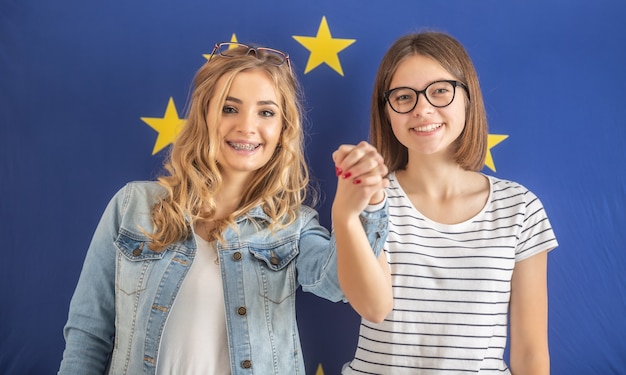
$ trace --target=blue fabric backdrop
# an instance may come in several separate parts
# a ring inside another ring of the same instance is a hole
[[[453,34],[467,47],[479,72],[490,121],[490,158],[483,172],[523,183],[543,200],[561,245],[549,258],[550,344],[553,374],[626,374],[626,175],[624,165],[626,161],[626,3],[622,0],[581,1],[421,0],[373,1],[341,0],[295,1],[267,0],[204,1],[184,0],[87,1],[0,0],[0,234],[3,242],[0,248],[0,374],[48,374],[56,372],[64,345],[62,327],[90,237],[109,197],[128,180],[153,179],[160,171],[164,150],[171,137],[171,127],[183,116],[191,79],[216,41],[255,42],[288,51],[305,90],[308,121],[307,152],[314,174],[326,198],[319,207],[323,224],[328,226],[335,179],[330,153],[341,143],[367,139],[370,94],[377,65],[391,42],[402,34],[430,27]],[[357,339],[358,318],[348,305],[333,304],[301,292],[297,306],[308,373],[337,374],[342,363],[351,358]]]

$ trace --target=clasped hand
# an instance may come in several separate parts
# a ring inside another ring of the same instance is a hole
[[[378,204],[385,198],[384,190],[389,184],[387,177],[388,170],[382,157],[373,146],[363,140],[357,145],[341,145],[332,155],[338,179],[337,191],[333,205],[333,212],[344,214],[360,214],[368,204]]]

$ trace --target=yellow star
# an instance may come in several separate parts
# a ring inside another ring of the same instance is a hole
[[[315,375],[324,375],[324,371],[322,367],[321,363],[319,363]]]
[[[496,170],[492,155],[491,154],[491,148],[492,148],[508,138],[508,135],[489,134],[488,137],[488,148],[485,160],[485,165],[490,168],[493,172],[496,172]]]
[[[151,127],[159,133],[153,149],[152,155],[154,155],[173,142],[180,131],[184,122],[184,119],[179,118],[172,96],[170,98],[163,118],[141,117],[141,120]]]
[[[297,36],[292,37],[311,52],[304,73],[306,74],[323,63],[325,63],[342,76],[344,76],[338,55],[338,53],[356,41],[355,39],[346,39],[332,38],[325,16],[323,16],[316,37]]]
[[[238,43],[238,42],[237,38],[234,32],[231,37],[230,42],[234,43]],[[203,54],[203,58],[204,56],[208,61],[211,58],[211,54]],[[235,47],[233,46],[232,46],[228,48],[230,49]]]

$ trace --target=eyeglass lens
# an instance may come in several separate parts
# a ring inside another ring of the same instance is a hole
[[[402,87],[390,90],[388,96],[388,101],[394,111],[401,113],[406,113],[412,111],[415,107],[418,101],[420,93],[423,93],[429,103],[436,107],[444,107],[448,105],[453,101],[455,94],[455,85],[449,81],[438,81],[430,84],[423,91],[419,91],[406,87]]]

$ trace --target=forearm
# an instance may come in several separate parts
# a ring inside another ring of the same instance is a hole
[[[108,358],[112,350],[112,342],[109,340],[100,339],[86,332],[73,327],[66,327],[66,347],[64,351],[58,374],[62,375],[65,374],[69,375],[76,374],[104,374]]]
[[[381,322],[393,307],[393,299],[388,264],[381,264],[374,254],[358,216],[352,217],[345,217],[333,211],[333,225],[337,248],[337,267],[339,282],[346,297],[354,309],[365,319],[374,322]]]
[[[70,303],[67,322],[64,328],[64,336],[66,343],[60,368],[59,374],[105,374],[106,365],[113,350],[115,331],[115,280],[117,248],[114,243],[119,231],[117,223],[121,221],[119,203],[125,200],[126,189],[122,189],[109,204],[98,225],[93,237],[75,290]]]
[[[510,320],[510,359],[512,374],[517,375],[534,374],[541,375],[546,375],[550,373],[550,364],[548,338],[548,310],[547,287],[547,252],[542,252],[515,264],[511,285]]]
[[[107,262],[101,257],[97,257],[93,250],[88,256],[85,266],[70,305],[67,322],[64,328],[64,335],[66,343],[60,368],[59,374],[103,374],[109,357],[113,349],[113,338],[115,334],[115,309],[114,296],[112,291],[113,275],[105,276],[110,267],[103,266]]]
[[[513,375],[550,375],[550,361],[548,352],[547,351],[539,352],[535,351],[524,354],[511,354],[511,371]]]

